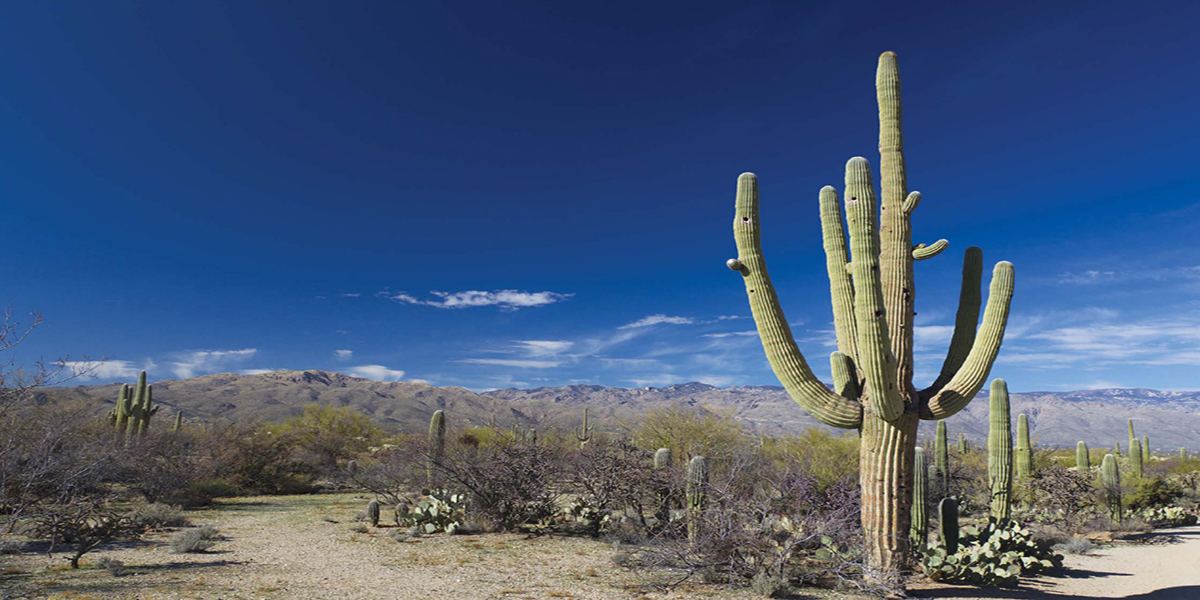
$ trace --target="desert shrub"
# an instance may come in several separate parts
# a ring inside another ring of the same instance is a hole
[[[321,406],[313,404],[306,406],[303,413],[279,425],[268,428],[272,433],[289,438],[289,443],[296,447],[298,459],[324,469],[333,469],[338,463],[352,458],[378,444],[388,436],[370,418],[348,407]]]
[[[764,597],[771,598],[785,598],[791,596],[792,588],[788,580],[779,576],[773,576],[766,573],[759,573],[752,578],[750,584],[750,588],[756,593]]]
[[[403,501],[395,507],[395,519],[398,527],[417,527],[421,532],[429,534],[440,532],[453,534],[461,527],[467,509],[466,496],[442,490],[432,490],[427,493]]]
[[[315,473],[313,467],[294,456],[294,437],[285,433],[276,433],[258,424],[243,424],[221,423],[205,427],[205,438],[202,445],[206,455],[203,459],[211,466],[207,479],[222,479],[232,484],[238,493],[265,494],[294,494],[311,492]]]
[[[1154,507],[1150,508],[1144,508],[1134,514],[1134,517],[1143,521],[1155,528],[1165,528],[1195,525],[1198,520],[1197,516],[1189,513],[1182,507]]]
[[[7,555],[18,554],[23,551],[26,544],[24,540],[18,538],[12,535],[0,535],[0,555]]]
[[[556,513],[559,491],[555,484],[560,479],[563,469],[560,458],[550,448],[520,440],[513,440],[509,443],[486,447],[457,446],[449,450],[437,470],[438,477],[446,482],[448,488],[467,495],[470,508],[469,514],[484,521],[497,530],[512,531],[522,525],[541,522]]]
[[[95,498],[80,498],[66,504],[58,504],[41,507],[32,520],[32,527],[27,530],[30,536],[49,540],[51,549],[60,544],[75,545],[75,551],[70,560],[71,569],[78,569],[80,557],[110,541],[136,538],[144,531],[144,527],[130,520],[127,515],[113,510],[104,502]]]
[[[1054,526],[1064,532],[1075,533],[1082,531],[1085,525],[1097,515],[1097,509],[1102,499],[1089,474],[1075,472],[1059,466],[1049,466],[1042,469],[1034,471],[1024,483],[1029,496],[1030,516],[1038,522]]]
[[[97,560],[96,565],[97,568],[108,571],[111,576],[118,577],[128,574],[128,570],[122,561],[108,557],[103,557]]]
[[[1127,507],[1133,510],[1138,510],[1163,507],[1167,506],[1184,495],[1184,489],[1179,483],[1163,478],[1143,478],[1138,481],[1131,493],[1125,495],[1125,502]]]
[[[180,531],[173,535],[170,540],[170,551],[177,554],[182,553],[197,553],[206,551],[212,547],[219,535],[219,531],[211,525],[203,525],[201,526]]]
[[[676,461],[686,460],[690,456],[702,455],[714,460],[731,456],[738,450],[748,447],[749,442],[740,426],[732,419],[703,408],[676,405],[665,409],[652,409],[643,416],[632,433],[632,444],[645,451],[653,452],[659,448],[670,448]]]
[[[766,439],[762,450],[772,459],[789,463],[817,480],[818,485],[832,485],[851,477],[857,477],[859,464],[859,441],[857,432],[847,432],[841,435],[836,435],[824,429],[812,427],[800,434]]]
[[[427,445],[425,440],[414,437],[399,439],[397,444],[374,450],[347,464],[340,470],[340,477],[346,485],[369,492],[387,504],[393,505],[404,501],[411,490],[418,489],[425,484],[427,459]]]
[[[127,513],[130,520],[149,529],[155,529],[167,527],[180,527],[189,525],[189,520],[180,507],[157,503],[138,505]]]
[[[173,497],[181,506],[192,507],[205,506],[211,504],[216,498],[238,496],[239,490],[226,479],[205,479],[190,482]]]
[[[958,552],[948,556],[943,546],[932,547],[927,550],[922,566],[928,576],[936,581],[967,583],[989,587],[1015,587],[1021,575],[1034,575],[1050,568],[1062,566],[1062,556],[1052,551],[1049,541],[1034,539],[1032,531],[1011,520],[1000,521],[990,518],[986,524],[979,527],[969,526],[962,529]]]
[[[116,480],[124,484],[131,490],[141,494],[146,501],[152,503],[160,502],[182,504],[187,501],[183,494],[189,483],[205,477],[209,474],[209,467],[196,457],[202,456],[199,438],[191,432],[153,429],[141,436],[136,436],[129,441],[126,451],[119,455]]]
[[[645,506],[654,502],[656,472],[650,468],[651,456],[627,444],[615,442],[593,442],[585,446],[575,455],[571,472],[572,490],[577,495],[566,511],[571,518],[580,523],[588,534],[598,536],[604,528],[621,522],[623,513],[631,513],[638,529],[646,529]]]
[[[349,528],[350,531],[356,533],[366,533],[369,531],[369,527],[364,523],[357,523]]]
[[[1099,546],[1087,538],[1074,536],[1052,547],[1054,550],[1063,554],[1082,555],[1088,555]]]

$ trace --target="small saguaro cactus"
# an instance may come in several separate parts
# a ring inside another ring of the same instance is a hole
[[[183,411],[179,409],[176,413],[173,426],[171,430],[174,431],[180,431],[182,425]]]
[[[910,538],[915,550],[921,552],[925,550],[927,544],[928,518],[927,512],[928,496],[928,484],[926,459],[924,449],[918,445],[914,452],[914,468],[913,494],[911,512]]]
[[[942,542],[948,557],[957,553],[959,540],[958,507],[957,500],[951,496],[943,499],[939,502],[939,528]]]
[[[426,467],[426,481],[430,484],[434,481],[436,467],[441,464],[443,460],[445,447],[445,437],[446,425],[444,411],[438,410],[433,413],[431,418],[428,436],[429,455]]]
[[[372,527],[377,527],[380,519],[380,504],[377,500],[373,499],[367,504],[367,517]]]
[[[1113,454],[1118,457],[1122,455],[1121,450],[1121,446],[1120,448],[1119,442],[1116,442],[1114,446]]]
[[[1133,422],[1133,419],[1128,419],[1128,427],[1129,445],[1132,451],[1133,442],[1137,439],[1136,438]]]
[[[1180,459],[1185,461],[1188,459],[1188,455],[1186,447],[1181,447],[1180,450]]]
[[[958,439],[958,447],[960,454],[964,455],[968,453],[970,449],[969,444],[963,433],[960,433]]]
[[[934,457],[935,468],[943,495],[949,495],[949,454],[947,428],[944,420],[937,422],[935,441],[935,459]]]
[[[1101,468],[1102,482],[1104,486],[1104,493],[1110,519],[1119,523],[1123,521],[1123,510],[1121,492],[1121,485],[1119,467],[1117,459],[1113,454],[1106,454],[1102,462]]]
[[[947,355],[933,384],[919,391],[914,385],[915,261],[932,258],[949,243],[941,240],[929,246],[913,243],[911,218],[921,201],[921,194],[908,189],[901,126],[900,79],[896,53],[884,52],[879,59],[875,79],[879,121],[880,189],[877,196],[870,163],[860,156],[846,162],[843,205],[832,185],[819,190],[819,206],[838,350],[830,357],[834,383],[832,392],[815,376],[797,345],[767,271],[761,245],[762,229],[757,176],[744,172],[738,179],[734,226],[737,255],[725,264],[741,275],[767,359],[788,394],[818,421],[831,427],[860,430],[860,478],[866,580],[877,583],[894,582],[907,565],[913,459],[919,420],[944,420],[965,408],[985,383],[1002,342],[1014,285],[1013,266],[1003,261],[994,266],[987,305],[980,322],[982,250],[971,246],[965,251],[958,311]]]
[[[1137,439],[1133,439],[1129,450],[1130,460],[1130,472],[1135,477],[1142,477],[1143,473],[1143,455],[1141,442]]]
[[[1018,479],[1024,479],[1029,477],[1033,471],[1033,455],[1028,422],[1028,418],[1026,414],[1020,414],[1018,417],[1017,434],[1017,440],[1014,454],[1015,462],[1015,477]]]
[[[1013,462],[1013,449],[1009,400],[1006,384],[1003,379],[994,379],[991,385],[989,418],[990,426],[988,441],[988,470],[991,493],[991,516],[1000,519],[1006,519],[1010,517]]]
[[[1142,436],[1142,447],[1143,459],[1148,459],[1151,457],[1151,453],[1148,436]]]
[[[1084,441],[1080,441],[1077,443],[1076,454],[1076,471],[1082,473],[1088,473],[1090,470],[1090,453],[1087,445]]]
[[[700,521],[707,499],[708,472],[707,459],[703,456],[695,456],[690,461],[687,474],[686,489],[686,495],[688,503],[688,540],[694,543],[699,533]]]
[[[655,515],[658,528],[666,527],[671,515],[671,506],[669,481],[665,477],[658,481],[661,487],[655,491],[656,508]],[[671,467],[672,459],[672,451],[668,448],[659,448],[655,453],[653,459],[653,467],[655,471],[663,471]]]
[[[574,430],[574,438],[579,441],[581,448],[591,440],[593,436],[594,425],[589,426],[588,417],[588,410],[586,407],[584,410],[582,425],[578,428]]]

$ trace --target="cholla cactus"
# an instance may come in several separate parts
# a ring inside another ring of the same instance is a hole
[[[1026,414],[1021,414],[1018,416],[1017,439],[1014,456],[1015,458],[1015,477],[1018,479],[1024,479],[1030,476],[1033,471],[1033,458],[1032,447],[1028,422],[1028,418]]]
[[[377,500],[373,499],[367,504],[367,518],[372,527],[377,527],[380,519],[380,504]]]
[[[591,440],[593,436],[594,425],[589,426],[588,421],[588,410],[586,407],[584,411],[582,424],[580,428],[574,430],[574,436],[579,442],[581,448]]]
[[[910,538],[917,552],[924,551],[927,544],[928,520],[927,510],[928,496],[928,483],[927,479],[928,468],[926,464],[925,453],[923,447],[916,447],[914,453],[914,472],[913,495],[911,511]]]
[[[441,464],[443,460],[445,447],[445,435],[446,425],[444,411],[438,410],[433,413],[431,418],[428,436],[429,454],[426,469],[426,482],[431,485],[434,479],[437,466]]]
[[[700,519],[707,501],[708,470],[707,461],[704,456],[696,456],[691,459],[687,473],[686,490],[688,505],[688,540],[694,543],[699,533]]]
[[[991,385],[989,418],[990,426],[988,441],[988,470],[991,493],[991,516],[997,519],[1006,519],[1010,517],[1013,464],[1013,449],[1009,401],[1006,384],[1002,379],[995,379]]]
[[[1123,521],[1123,510],[1121,492],[1121,482],[1118,462],[1114,454],[1106,454],[1102,462],[1101,472],[1107,506],[1110,519],[1119,523]]]
[[[1083,473],[1086,473],[1090,471],[1090,455],[1088,447],[1084,441],[1080,441],[1077,443],[1076,454],[1076,471]]]
[[[767,358],[790,397],[826,426],[860,430],[863,519],[868,581],[891,583],[907,564],[913,459],[919,419],[942,420],[962,410],[983,386],[1000,347],[1008,316],[1014,281],[1013,265],[1003,261],[994,267],[988,304],[979,325],[983,252],[973,247],[966,249],[955,330],[940,374],[929,388],[918,390],[913,386],[913,339],[915,307],[914,261],[933,257],[948,244],[942,240],[930,246],[913,244],[911,218],[922,198],[918,192],[909,193],[902,146],[900,84],[896,55],[889,51],[880,56],[876,77],[879,123],[881,188],[878,203],[869,161],[857,156],[845,164],[844,223],[836,189],[827,186],[820,191],[820,210],[838,351],[831,356],[835,391],[831,391],[816,377],[798,349],[769,276],[761,247],[761,224],[757,177],[750,172],[739,176],[734,227],[738,256],[726,264],[741,274]]]

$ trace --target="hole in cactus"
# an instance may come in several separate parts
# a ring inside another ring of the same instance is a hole
[[[752,289],[751,290],[750,288],[749,293],[753,293],[756,291]]]
[[[750,220],[750,218],[748,217],[744,217],[742,218],[743,222],[748,223]]]

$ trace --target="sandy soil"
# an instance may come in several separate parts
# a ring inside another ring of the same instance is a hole
[[[250,599],[375,600],[576,599],[585,600],[754,598],[750,591],[735,591],[721,586],[699,585],[663,595],[643,587],[644,581],[612,564],[613,545],[597,540],[572,537],[495,534],[475,536],[433,535],[398,543],[389,538],[392,528],[381,527],[364,534],[352,531],[354,514],[361,511],[367,502],[351,495],[263,497],[232,500],[217,510],[188,513],[195,524],[214,524],[226,538],[203,554],[172,554],[167,551],[170,533],[149,536],[141,542],[86,554],[80,571],[64,570],[65,555],[26,554],[0,557],[0,599],[51,598],[62,600],[121,599],[157,600],[174,599],[223,600]],[[116,577],[93,566],[102,557],[118,559],[128,566],[132,574]],[[838,593],[815,591],[821,598],[842,598]]]
[[[1155,531],[1096,551],[1088,556],[1067,555],[1063,571],[1023,583],[1018,589],[982,591],[976,588],[943,586],[920,586],[926,588],[912,592],[915,597],[952,600],[993,599],[1034,600],[1080,600],[1098,598],[1121,598],[1127,600],[1200,600],[1200,526]]]

